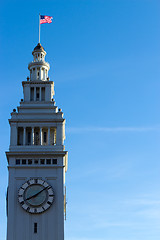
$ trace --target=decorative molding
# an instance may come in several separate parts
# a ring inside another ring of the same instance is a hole
[[[26,180],[28,178],[26,177],[15,177],[16,180]]]

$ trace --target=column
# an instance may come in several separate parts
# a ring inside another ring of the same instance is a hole
[[[40,70],[39,75],[39,80],[41,80],[41,75],[42,67],[40,67],[40,68],[39,72]]]
[[[31,142],[31,145],[34,145],[34,127],[32,127]]]
[[[45,80],[45,68],[43,68],[43,80]]]
[[[34,87],[34,101],[36,101],[36,87]]]
[[[50,126],[48,129],[48,145],[50,145]]]
[[[41,86],[39,89],[39,101],[42,101],[41,96]]]
[[[40,145],[42,145],[42,127],[40,127]]]
[[[37,68],[35,68],[35,80],[37,80]]]
[[[62,123],[57,123],[57,127],[56,138],[56,145],[63,145],[63,134]]]
[[[10,145],[13,146],[17,145],[18,131],[17,124],[16,123],[12,123],[11,126],[10,141]]]
[[[54,128],[53,131],[53,145],[56,145],[56,128]]]
[[[23,145],[26,145],[26,127],[24,127],[23,130]]]
[[[26,101],[30,101],[30,88],[29,84],[24,84],[23,87],[24,99],[24,103]]]
[[[53,145],[55,145],[55,127],[53,130]]]

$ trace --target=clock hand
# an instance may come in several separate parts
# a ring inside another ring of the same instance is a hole
[[[50,186],[48,186],[46,187],[37,193],[31,196],[24,200],[30,200],[30,199],[35,197],[48,188]]]

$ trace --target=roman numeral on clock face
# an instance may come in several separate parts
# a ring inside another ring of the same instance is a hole
[[[37,209],[35,207],[34,212],[35,213],[37,213]]]
[[[34,179],[34,181],[36,184],[38,180],[36,179]]]
[[[30,209],[30,207],[28,207],[27,210],[28,212]]]

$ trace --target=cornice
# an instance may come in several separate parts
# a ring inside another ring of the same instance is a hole
[[[24,86],[26,84],[54,84],[54,81],[45,81],[47,80],[43,81],[44,80],[39,81],[35,80],[36,81],[22,81],[22,86]]]
[[[8,160],[8,157],[15,156],[22,156],[24,155],[25,157],[33,155],[38,157],[39,155],[42,158],[47,155],[48,157],[49,155],[52,156],[50,155],[55,156],[64,156],[68,154],[68,151],[54,151],[56,150],[52,151],[48,150],[49,151],[42,151],[44,152],[38,151],[22,151],[24,152],[20,151],[19,152],[17,151],[9,151],[5,152]]]
[[[37,120],[33,119],[9,119],[9,123],[12,123],[10,122],[15,123],[21,123],[19,122],[26,123],[42,123],[46,122],[47,123],[59,122],[63,122],[66,120],[64,119],[46,119],[48,120],[44,119],[38,119],[40,120],[35,119]]]
[[[35,62],[31,62],[28,64],[28,68],[30,71],[30,68],[37,66],[43,66],[48,68],[49,70],[50,68],[50,64],[47,62],[42,61],[39,61]]]

